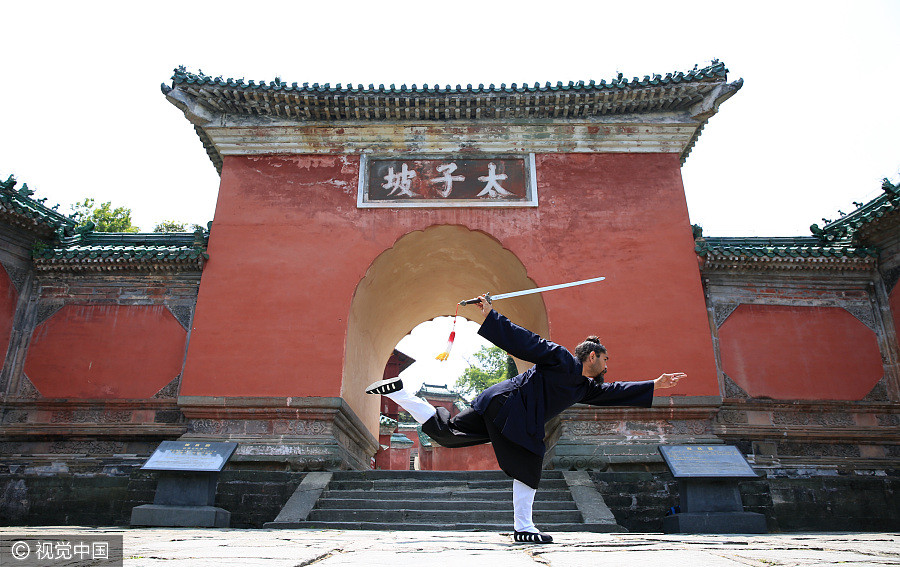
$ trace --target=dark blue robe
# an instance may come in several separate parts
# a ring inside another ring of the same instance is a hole
[[[564,347],[544,339],[528,330],[513,323],[496,311],[492,311],[481,326],[479,334],[514,357],[536,364],[525,372],[488,388],[477,397],[473,404],[473,409],[483,416],[492,399],[497,396],[509,396],[492,421],[505,438],[542,457],[544,453],[545,423],[576,403],[604,406],[626,406],[651,407],[654,390],[654,381],[604,383],[601,377],[596,380],[582,376],[582,363]]]

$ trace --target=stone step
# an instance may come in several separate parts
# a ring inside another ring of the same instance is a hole
[[[388,524],[401,523],[442,523],[498,524],[505,523],[511,526],[513,518],[512,510],[494,511],[478,511],[470,509],[429,510],[401,509],[390,510],[380,509],[324,509],[316,508],[310,514],[308,521],[368,522]],[[577,511],[534,511],[533,516],[535,523],[583,523],[581,513]]]
[[[498,532],[502,534],[512,534],[511,521],[491,524],[481,523],[411,523],[403,522],[395,524],[386,524],[382,522],[349,522],[303,521],[305,522],[287,523],[272,527],[291,529],[317,529],[381,531],[385,530],[398,531],[431,531],[435,532],[456,531],[485,532]],[[558,532],[581,532],[606,533],[625,532],[624,528],[613,523],[592,524],[578,523],[564,523],[558,524],[545,523],[538,524],[538,528],[545,532],[551,533]]]
[[[424,499],[456,500],[491,500],[512,502],[512,490],[510,489],[489,491],[483,490],[448,490],[444,489],[430,490],[417,490],[414,496]],[[413,494],[409,491],[401,491],[341,490],[329,490],[324,492],[321,498],[330,499],[369,499],[376,498],[388,500],[394,499],[398,500],[409,499]],[[535,502],[552,501],[572,501],[571,493],[563,491],[545,491],[542,487],[536,494]]]
[[[370,470],[366,471],[334,471],[333,480],[372,480],[395,479],[444,480],[458,480],[462,481],[475,480],[506,480],[511,482],[511,478],[502,471],[407,471],[385,470]],[[554,480],[563,478],[561,471],[542,471],[542,479]]]
[[[310,473],[294,494],[295,503],[285,507],[274,522],[267,523],[265,527],[284,528],[456,531],[510,531],[513,518],[512,482],[504,473],[496,471],[431,472],[397,471],[336,471],[332,473]],[[615,521],[587,474],[582,472],[544,471],[534,505],[534,521],[542,529],[549,531],[577,531],[610,532],[624,531]]]
[[[372,480],[364,479],[333,479],[329,486],[329,490],[363,490],[386,491],[417,491],[442,488],[456,490],[462,489],[479,490],[511,490],[512,483],[511,479],[493,480],[453,480],[449,479],[441,480],[428,480],[415,478],[379,479]],[[566,490],[567,486],[564,479],[542,479],[539,490]]]
[[[499,500],[468,499],[464,500],[410,500],[359,498],[333,498],[327,497],[321,499],[317,505],[317,509],[354,509],[385,510],[444,510],[465,508],[470,510],[489,511],[499,510],[512,512],[513,508],[510,498]],[[579,511],[575,502],[570,500],[561,500],[535,501],[534,511]]]

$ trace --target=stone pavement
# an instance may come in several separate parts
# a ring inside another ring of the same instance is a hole
[[[617,567],[686,566],[692,567],[855,566],[877,566],[900,565],[900,533],[781,534],[745,536],[728,535],[599,534],[576,532],[553,534],[558,543],[550,545],[513,544],[508,534],[473,532],[450,532],[302,530],[186,529],[163,528],[0,527],[0,536],[54,534],[90,535],[123,534],[126,566],[206,567],[211,566],[333,567],[344,566],[387,567],[457,565],[469,567],[517,567],[521,566],[582,567],[613,566]]]

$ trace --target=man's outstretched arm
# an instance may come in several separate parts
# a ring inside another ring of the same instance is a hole
[[[665,373],[653,381],[655,389],[661,389],[673,387],[677,385],[680,379],[688,377],[685,373],[679,372],[674,373]]]
[[[479,305],[486,318],[478,332],[483,337],[512,356],[536,364],[556,365],[561,364],[576,364],[575,359],[565,348],[513,323],[493,309],[484,296],[480,296],[481,301]]]
[[[602,383],[592,382],[587,394],[580,403],[599,406],[626,406],[651,407],[655,390],[673,387],[677,384],[679,380],[687,377],[686,373],[663,373],[659,378],[652,380],[632,382],[620,382]]]

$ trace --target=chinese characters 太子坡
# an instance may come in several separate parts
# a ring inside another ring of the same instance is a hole
[[[456,159],[370,159],[367,168],[366,201],[390,201],[394,202],[440,200],[450,201],[465,200],[476,202],[529,200],[525,158],[460,158]]]

